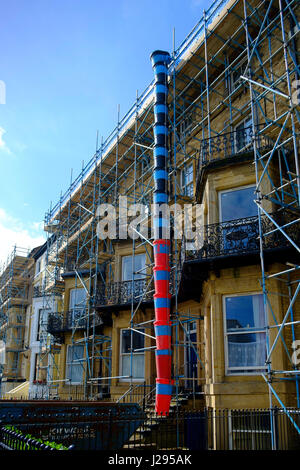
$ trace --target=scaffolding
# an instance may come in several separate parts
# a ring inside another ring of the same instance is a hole
[[[285,370],[275,370],[272,364],[272,355],[280,339],[289,363],[293,362],[290,341],[296,339],[299,326],[296,306],[300,287],[298,275],[299,231],[299,103],[295,97],[299,83],[299,54],[297,50],[299,4],[294,0],[253,0],[221,1],[214,1],[182,44],[173,50],[169,71],[169,193],[171,203],[180,204],[189,203],[203,200],[208,172],[224,163],[233,165],[248,162],[255,170],[258,217],[238,222],[238,226],[254,233],[248,248],[261,262],[261,284],[265,302],[266,320],[265,332],[268,346],[265,379],[268,386],[271,408],[275,399],[289,412],[275,388],[285,379],[295,386],[295,400],[299,407],[299,378],[297,365],[293,364]],[[104,377],[111,378],[110,341],[100,330],[107,323],[112,312],[130,308],[131,345],[134,330],[140,332],[148,339],[144,349],[149,355],[154,348],[153,322],[144,320],[141,313],[151,306],[153,294],[153,262],[151,233],[144,237],[140,225],[132,242],[132,279],[116,283],[116,245],[122,242],[122,222],[119,196],[127,196],[127,202],[146,205],[147,209],[141,224],[150,225],[153,182],[153,81],[141,95],[137,95],[134,105],[122,119],[118,110],[118,124],[106,140],[102,140],[93,157],[45,217],[45,226],[49,233],[48,270],[54,280],[51,289],[58,288],[62,295],[62,276],[71,271],[75,273],[75,286],[85,289],[87,301],[85,308],[78,308],[79,315],[70,327],[74,344],[79,341],[85,344],[85,359],[80,361],[85,372],[84,397],[93,397],[98,391]],[[197,383],[205,376],[200,346],[190,339],[191,324],[204,318],[197,311],[182,312],[180,304],[183,291],[188,290],[187,263],[200,254],[186,250],[185,240],[172,239],[171,274],[173,339],[176,393],[178,398],[181,385],[189,379],[193,384],[194,377],[187,377],[180,361],[181,350],[192,350],[197,356],[198,370]],[[224,228],[209,213],[204,215],[204,231],[206,240],[200,255],[208,261],[224,254],[224,245],[211,246]],[[119,222],[115,239],[99,239],[97,235],[98,206],[107,203],[114,204]],[[143,251],[146,257],[145,269],[135,272],[134,258]],[[187,176],[191,163],[196,171],[192,193],[183,175]],[[95,365],[104,358],[107,371],[95,377]],[[278,297],[276,309],[270,295]],[[82,335],[78,341],[76,333],[80,330]],[[236,252],[247,257],[247,251]],[[181,334],[187,339],[182,345]],[[53,312],[62,320],[60,312]]]
[[[31,279],[30,264],[30,250],[21,248],[15,246],[11,253],[1,267],[0,278],[0,339],[3,343],[5,349],[4,360],[0,367],[0,397],[4,396],[7,391],[9,391],[7,387],[23,379],[22,374],[21,365],[22,354],[25,349],[24,338],[26,318],[26,309],[30,302],[30,297],[29,292]]]

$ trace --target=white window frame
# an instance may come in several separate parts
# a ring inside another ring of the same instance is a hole
[[[241,372],[244,366],[238,367],[231,367],[229,370],[228,355],[228,336],[236,333],[229,332],[229,334],[227,333],[226,312],[226,298],[239,297],[244,296],[263,295],[263,292],[242,292],[244,293],[230,294],[226,294],[222,296],[223,323],[224,339],[224,347],[225,369],[225,376],[247,376],[260,375],[262,372],[267,370],[267,366],[248,366],[245,368],[245,372]],[[258,333],[256,334],[263,333],[267,335],[266,328],[252,328],[254,329],[249,328],[246,332],[239,332],[238,330],[236,334]],[[265,314],[265,322],[266,320],[266,311]],[[234,372],[234,369],[238,371],[239,372]],[[250,371],[253,370],[253,372]]]
[[[70,379],[70,369],[72,366],[73,365],[80,365],[82,369],[82,378],[80,382],[75,382],[71,380],[67,380],[67,382],[65,383],[72,385],[81,385],[83,382],[84,376],[83,371],[84,373],[84,368],[82,364],[84,360],[85,350],[83,345],[75,345],[69,344],[68,346],[67,344],[66,359],[66,372],[65,377],[66,379]],[[68,362],[69,349],[72,348],[74,348],[74,346],[77,347],[79,346],[82,347],[83,354],[81,360],[81,362],[77,362],[71,361],[73,362]]]
[[[180,174],[180,180],[181,190],[183,195],[189,197],[193,197],[194,193],[194,167],[193,162],[192,162],[183,167]],[[192,177],[192,181],[187,183],[185,181],[186,174],[190,174],[187,170],[192,167],[192,173],[191,171]],[[189,194],[189,192],[188,188],[192,188],[191,194]]]
[[[225,193],[232,192],[249,188],[253,187],[254,188],[256,187],[254,182],[253,184],[245,185],[228,189],[224,190],[218,191],[219,209],[219,223],[221,223],[223,222],[222,217],[222,208],[221,199],[221,195]],[[240,220],[238,219],[231,219],[234,220]],[[225,221],[224,223],[226,223]]]
[[[122,350],[122,343],[123,333],[121,332],[126,331],[131,329],[128,328],[121,328],[120,331],[120,354],[119,359],[120,357],[119,367],[120,379],[118,379],[122,382],[130,382],[131,380],[135,382],[143,382],[145,379],[145,351],[137,352],[132,352],[133,356],[137,356],[139,355],[144,357],[144,370],[143,377],[139,378],[136,378],[132,377],[132,379],[129,377],[123,376],[123,357],[125,356],[127,357],[131,355],[131,352],[127,353],[123,353]],[[144,328],[137,328],[137,330],[141,330],[144,334]]]

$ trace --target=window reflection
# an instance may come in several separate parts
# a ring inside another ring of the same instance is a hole
[[[253,216],[257,215],[257,209],[256,205],[254,201],[254,197],[255,185],[250,187],[230,191],[222,192],[220,196],[221,222]]]

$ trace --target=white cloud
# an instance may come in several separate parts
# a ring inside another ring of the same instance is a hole
[[[42,223],[38,222],[34,222],[29,225],[29,228],[25,226],[22,221],[9,215],[3,208],[0,208],[0,264],[6,261],[7,258],[15,246],[22,248],[31,249],[43,244],[47,238],[43,234],[42,227]]]
[[[11,155],[12,153],[11,151],[4,140],[3,141],[3,137],[6,132],[4,128],[0,127],[0,151],[2,151],[6,153],[7,154]]]

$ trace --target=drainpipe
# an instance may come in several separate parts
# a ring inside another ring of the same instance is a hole
[[[155,77],[154,92],[155,97],[154,106],[154,192],[153,200],[154,206],[154,215],[153,219],[154,227],[154,274],[155,292],[154,296],[155,318],[154,324],[156,339],[156,368],[157,372],[156,385],[156,399],[155,410],[157,414],[165,415],[169,413],[173,382],[171,378],[171,329],[170,316],[171,296],[169,288],[170,276],[170,268],[169,263],[170,249],[169,222],[162,206],[168,203],[168,174],[167,169],[168,147],[168,109],[167,105],[168,89],[168,64],[170,60],[169,53],[162,51],[156,51],[151,54],[151,59]]]

